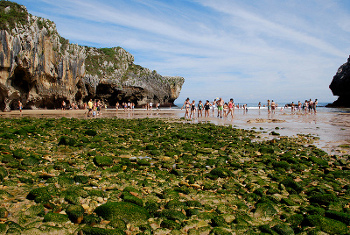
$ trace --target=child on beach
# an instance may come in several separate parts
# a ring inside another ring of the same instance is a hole
[[[217,117],[218,117],[222,118],[223,114],[223,110],[224,100],[222,98],[218,98],[220,99],[216,102],[217,104],[218,113]]]

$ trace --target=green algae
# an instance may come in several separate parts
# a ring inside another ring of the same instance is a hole
[[[121,219],[125,221],[125,222],[138,224],[146,221],[149,217],[147,210],[142,207],[136,205],[132,203],[124,202],[109,202],[100,206],[95,209],[96,214],[97,214],[107,220]]]
[[[306,233],[320,231],[329,231],[330,221],[338,227],[334,230],[344,234],[344,224],[348,226],[348,218],[350,198],[350,167],[347,156],[331,156],[304,141],[305,137],[296,139],[279,136],[272,140],[255,140],[255,132],[208,124],[185,124],[172,120],[168,122],[156,119],[90,119],[86,120],[70,119],[3,119],[0,123],[0,128],[11,130],[5,135],[0,135],[0,179],[1,185],[0,198],[6,200],[5,208],[12,216],[4,219],[17,221],[21,228],[10,228],[17,231],[36,229],[43,231],[56,231],[53,223],[58,223],[57,231],[80,231],[87,234],[122,232],[148,234],[172,230],[172,234],[210,234],[257,234],[261,232],[273,234]],[[61,222],[44,222],[43,216],[56,214],[61,210],[73,222],[63,226]],[[139,220],[130,215],[131,211],[141,215]],[[76,221],[83,217],[80,226]],[[112,203],[129,205],[124,207]],[[17,202],[18,210],[13,208]],[[7,224],[4,231],[9,229]]]

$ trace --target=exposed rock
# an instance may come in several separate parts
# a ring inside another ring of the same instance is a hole
[[[5,23],[1,22],[0,41],[0,110],[8,110],[17,108],[18,101],[22,102],[24,108],[56,108],[61,106],[62,100],[69,104],[75,103],[81,105],[89,99],[102,99],[106,104],[114,106],[116,102],[133,102],[140,106],[150,102],[159,103],[163,105],[173,104],[174,100],[178,97],[184,81],[183,77],[164,77],[153,71],[134,64],[134,57],[123,49],[119,47],[98,49],[71,44],[58,34],[55,24],[49,20],[34,16],[28,13],[25,7],[8,1],[2,1],[0,7],[0,14],[5,15],[9,22]],[[12,19],[12,15],[17,17]]]
[[[332,91],[333,95],[339,96],[339,97],[336,101],[331,104],[327,105],[327,107],[350,107],[350,57],[349,57],[346,63],[345,63],[341,66],[340,66],[329,87]]]

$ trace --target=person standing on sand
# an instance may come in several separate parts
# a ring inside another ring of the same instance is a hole
[[[185,116],[184,117],[190,118],[189,115],[190,109],[190,105],[191,105],[189,101],[189,99],[188,97],[181,108],[182,111],[183,107],[185,107]]]
[[[270,100],[267,100],[268,112],[269,114],[271,110],[271,104]]]
[[[213,100],[211,107],[212,105],[213,115],[214,117],[215,113],[215,109],[217,101],[215,98],[214,101]]]
[[[223,109],[224,101],[222,98],[218,98],[220,99],[216,102],[217,104],[218,113],[217,117],[218,117],[222,118],[223,113]]]
[[[22,108],[23,108],[22,104],[19,100],[18,102],[18,107],[20,112],[22,112]]]
[[[87,105],[88,107],[88,112],[87,116],[89,117],[92,113],[93,107],[92,99],[90,99]]]
[[[191,104],[191,109],[190,118],[195,118],[195,113],[196,107],[194,99]]]
[[[313,106],[314,113],[318,112],[316,111],[316,107],[318,104],[318,99],[315,99]]]
[[[314,103],[311,98],[308,103],[309,103],[308,109],[310,113],[311,112],[312,112],[314,104]]]
[[[205,112],[205,117],[209,117],[209,113],[210,107],[212,104],[208,101],[210,100],[207,100],[204,106]]]
[[[261,102],[259,102],[258,105],[259,111],[261,107]]]
[[[200,99],[198,106],[198,118],[201,117],[202,117],[202,111],[204,108],[204,106],[201,100]]]
[[[231,112],[231,116],[233,119],[233,114],[235,106],[233,98],[231,98],[228,104],[228,110],[227,117]]]

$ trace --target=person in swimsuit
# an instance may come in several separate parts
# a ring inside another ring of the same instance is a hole
[[[18,102],[18,107],[20,112],[22,112],[22,108],[23,108],[22,104],[19,100]]]
[[[190,118],[195,118],[195,114],[196,106],[194,99],[191,104],[191,109]]]
[[[231,112],[231,116],[233,119],[233,114],[235,105],[233,99],[231,98],[228,104],[228,110],[227,117]]]
[[[267,100],[268,112],[269,114],[271,110],[271,104],[270,100]]]
[[[222,118],[223,114],[223,110],[224,100],[222,98],[218,98],[220,99],[216,102],[217,104],[218,113],[217,117],[218,117]]]
[[[200,99],[198,106],[198,118],[201,117],[202,117],[202,111],[204,108],[204,106],[201,100]]]
[[[213,105],[208,101],[210,100],[207,100],[204,106],[205,112],[205,117],[209,117],[209,113],[210,107],[211,106]]]
[[[181,108],[182,111],[183,107],[185,107],[185,116],[183,117],[191,118],[189,117],[190,107],[190,103],[189,98],[187,98],[184,103],[182,107]]]
[[[276,105],[274,101],[272,99],[271,104],[271,109],[273,113],[275,113]]]
[[[215,113],[215,109],[217,101],[215,98],[214,101],[213,100],[211,107],[212,105],[213,115],[214,117]]]

